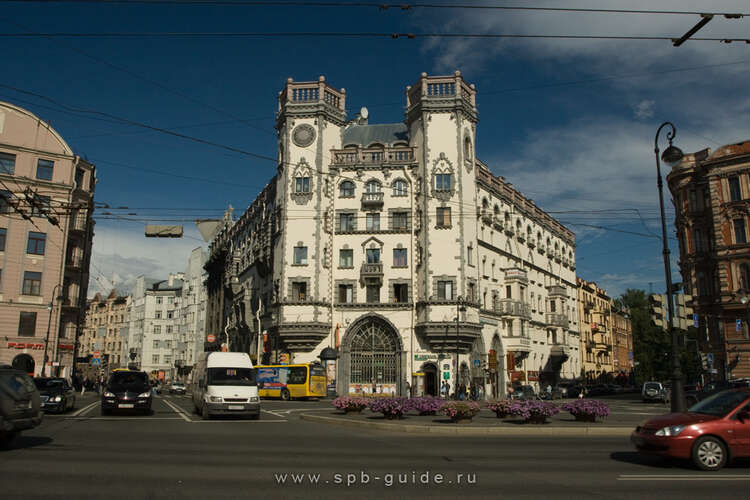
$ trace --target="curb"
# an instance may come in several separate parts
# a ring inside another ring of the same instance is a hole
[[[480,427],[465,427],[458,425],[449,425],[443,426],[435,425],[391,424],[375,422],[365,422],[348,419],[307,414],[301,414],[300,419],[308,421],[336,425],[353,428],[360,428],[421,434],[476,436],[522,436],[533,437],[546,436],[569,437],[629,437],[634,427],[625,427],[573,426],[569,427],[555,426],[529,426],[507,427],[488,426]]]

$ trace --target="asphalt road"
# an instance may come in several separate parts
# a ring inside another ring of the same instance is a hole
[[[167,499],[257,498],[403,497],[600,498],[746,498],[750,480],[750,463],[745,462],[716,473],[702,473],[685,464],[638,456],[626,440],[591,438],[481,438],[430,436],[347,429],[299,420],[299,412],[330,411],[327,403],[264,401],[261,421],[229,419],[202,421],[192,411],[189,398],[163,395],[155,400],[153,416],[123,415],[100,417],[96,400],[89,396],[79,403],[77,412],[62,416],[46,416],[42,426],[21,435],[10,450],[0,451],[0,499],[60,498]]]

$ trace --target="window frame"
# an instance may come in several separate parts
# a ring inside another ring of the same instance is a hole
[[[46,251],[46,239],[47,233],[43,233],[31,231],[29,231],[27,238],[27,244],[26,253],[32,255],[44,256]],[[31,246],[33,241],[33,247]],[[41,245],[41,251],[39,250]]]
[[[441,173],[435,173],[435,191],[442,192],[451,192],[453,184],[452,178],[453,174],[449,172],[445,172]]]
[[[19,316],[18,337],[35,337],[36,329],[37,316],[37,312],[24,311],[20,311]],[[28,333],[28,327],[31,326],[30,333]]]
[[[49,181],[53,181],[54,169],[54,161],[46,159],[40,158],[37,161],[36,175],[36,179]],[[48,172],[48,176],[40,176],[40,172]]]
[[[15,175],[15,169],[16,155],[11,153],[4,152],[0,152],[0,174]],[[9,167],[7,171],[5,167]]]
[[[454,282],[451,280],[437,280],[437,296],[438,300],[450,301],[454,299]]]
[[[405,180],[401,179],[397,179],[393,182],[392,189],[392,197],[403,197],[408,196],[408,184]]]
[[[380,225],[380,213],[376,212],[370,212],[366,214],[366,230],[371,232],[374,231],[380,231],[381,226]]]
[[[345,283],[340,283],[338,286],[338,295],[337,293],[338,303],[343,304],[350,303],[354,303],[354,285]],[[343,297],[344,300],[342,300],[342,295]]]
[[[311,193],[311,178],[308,176],[300,176],[295,178],[295,193],[306,194]]]
[[[733,220],[733,228],[735,235],[735,244],[747,244],[747,235],[746,226],[744,218],[737,218]]]
[[[740,179],[738,175],[735,175],[728,178],[730,201],[740,201],[743,199],[742,194],[742,189]]]
[[[408,268],[408,253],[407,248],[393,248],[393,267],[398,268]],[[403,263],[399,262],[403,259]],[[397,253],[402,255],[397,256]]]
[[[292,300],[296,302],[303,302],[307,301],[309,297],[307,287],[307,281],[292,281]]]
[[[365,253],[366,259],[366,263],[371,264],[379,264],[382,262],[381,257],[381,248],[367,248]],[[371,256],[375,258],[371,262]]]
[[[392,230],[399,231],[405,231],[409,229],[408,220],[409,222],[409,213],[406,211],[399,211],[397,212],[391,212],[391,218]]]
[[[348,269],[353,268],[353,249],[340,249],[339,252],[339,268],[343,268]],[[348,252],[348,265],[343,265],[346,263],[342,263],[342,259],[343,255],[344,252]]]
[[[436,227],[443,228],[448,228],[452,227],[451,212],[451,207],[437,207],[436,212]]]
[[[6,243],[7,239],[7,228],[0,228],[0,252],[4,252],[5,250]]]
[[[339,186],[339,198],[351,198],[355,197],[355,184],[351,181],[347,180],[342,182]]]
[[[304,266],[308,265],[308,246],[294,246],[293,249],[293,265],[300,266]],[[304,255],[300,254],[304,251]]]
[[[31,296],[41,296],[42,272],[32,271],[24,271],[22,286],[22,295]]]

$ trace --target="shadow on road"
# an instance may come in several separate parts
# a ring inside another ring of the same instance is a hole
[[[52,443],[53,441],[52,437],[34,436],[26,436],[22,434],[4,446],[0,445],[0,452],[21,449],[31,448],[46,445]]]
[[[686,466],[678,460],[655,456],[644,455],[634,451],[629,451],[625,452],[614,452],[610,454],[610,458],[616,461],[639,465],[641,465],[663,469],[668,469],[678,467],[683,468]]]

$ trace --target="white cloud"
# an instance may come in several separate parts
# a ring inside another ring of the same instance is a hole
[[[166,279],[169,273],[185,272],[190,253],[195,247],[204,246],[196,227],[185,224],[185,236],[180,239],[145,238],[143,228],[136,225],[105,226],[101,222],[96,225],[92,256],[91,277],[89,285],[89,297],[98,292],[107,293],[114,287],[121,293],[128,293],[132,288],[137,277],[141,275],[157,279]]]
[[[639,119],[644,119],[653,117],[654,113],[654,107],[655,101],[651,100],[642,100],[633,107],[634,116]]]

